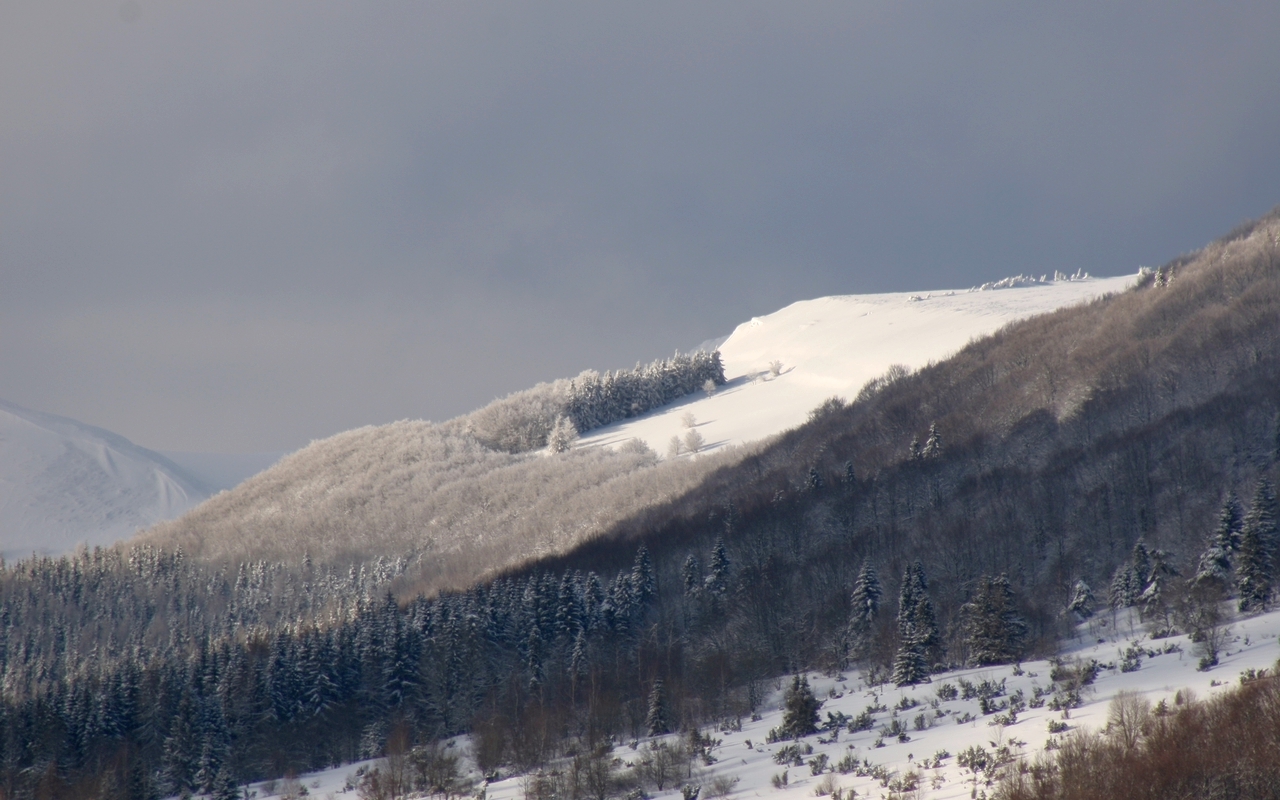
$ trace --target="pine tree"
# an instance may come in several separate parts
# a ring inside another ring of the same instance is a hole
[[[810,469],[806,484],[806,488],[812,493],[820,493],[824,486],[824,481],[820,473],[815,466]]]
[[[784,712],[781,731],[787,738],[797,738],[817,732],[819,718],[818,712],[821,704],[814,695],[806,677],[801,675],[796,675],[784,696]]]
[[[1007,576],[1003,574],[995,578],[984,576],[980,579],[972,597],[961,609],[962,628],[970,651],[970,661],[979,666],[987,666],[1015,661],[1020,657],[1028,626],[1017,612],[1016,601]]]
[[[918,437],[913,437],[908,448],[908,460],[913,462],[921,460],[922,455],[920,443]]]
[[[656,680],[650,693],[646,718],[646,729],[649,736],[657,736],[666,734],[671,732],[671,726],[667,715],[665,691],[662,679]]]
[[[1275,497],[1270,483],[1264,479],[1259,481],[1252,504],[1243,521],[1237,572],[1237,587],[1240,611],[1245,612],[1265,610],[1270,602],[1273,582],[1273,549],[1275,545],[1276,524]]]

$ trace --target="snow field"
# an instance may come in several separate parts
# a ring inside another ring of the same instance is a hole
[[[1060,659],[1067,664],[1094,659],[1102,665],[1093,684],[1082,690],[1082,705],[1066,712],[1052,710],[1052,663],[1042,660],[1013,665],[958,670],[933,676],[930,683],[914,687],[868,686],[855,671],[833,676],[806,674],[816,696],[824,702],[819,714],[824,723],[830,714],[855,718],[874,705],[873,729],[850,734],[845,726],[835,737],[830,730],[799,739],[803,766],[776,764],[775,755],[792,741],[766,742],[770,730],[782,725],[782,693],[789,680],[780,677],[760,719],[742,721],[740,730],[708,731],[720,743],[711,751],[715,764],[693,766],[693,774],[661,792],[650,792],[652,800],[677,800],[686,782],[702,786],[701,800],[708,800],[712,782],[717,776],[739,779],[728,799],[760,797],[782,800],[816,798],[819,784],[829,780],[845,798],[887,798],[895,781],[914,771],[919,777],[920,796],[939,799],[966,798],[987,788],[987,774],[960,766],[960,754],[976,745],[990,754],[1004,747],[1012,758],[1032,759],[1062,732],[1050,733],[1049,724],[1096,730],[1105,729],[1110,701],[1121,689],[1139,693],[1155,705],[1162,701],[1174,709],[1180,691],[1204,700],[1236,686],[1247,670],[1272,670],[1280,656],[1280,611],[1234,620],[1219,665],[1207,672],[1196,671],[1198,656],[1186,635],[1152,641],[1128,612],[1113,617],[1107,612],[1079,626],[1076,639],[1066,643]],[[356,797],[342,787],[366,761],[302,777],[313,797]],[[983,714],[979,697],[942,699],[940,690],[949,685],[961,695],[965,682],[976,688],[984,683],[1002,687],[988,714]],[[524,800],[523,776],[511,775],[485,786],[486,800]],[[654,739],[616,746],[614,753],[624,767],[637,762]],[[1135,642],[1144,650],[1138,670],[1121,672],[1125,651]],[[1008,704],[1019,691],[1027,707],[1010,723]],[[828,766],[822,775],[814,775],[808,762],[825,754]],[[847,758],[858,763],[859,769],[843,775],[834,768]],[[886,732],[896,719],[906,732],[906,742]],[[259,800],[282,797],[253,784]],[[775,788],[772,780],[787,770],[786,787]],[[465,751],[465,736],[454,745]],[[1039,693],[1040,706],[1031,708]]]

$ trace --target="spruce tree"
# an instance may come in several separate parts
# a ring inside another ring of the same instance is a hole
[[[904,572],[900,594],[897,623],[899,643],[893,666],[892,679],[897,686],[918,684],[926,679],[929,673],[927,653],[937,640],[937,628],[928,594],[922,565],[918,562]]]
[[[781,731],[787,738],[797,738],[817,732],[819,719],[818,711],[821,705],[814,695],[806,676],[796,675],[784,696],[784,712]]]
[[[864,563],[855,581],[851,596],[851,609],[848,630],[850,653],[854,659],[861,659],[867,655],[874,626],[874,621],[879,610],[882,591],[877,572],[869,562]]]
[[[932,459],[940,457],[942,453],[943,444],[941,435],[938,429],[936,422],[931,423],[922,454],[924,458]]]
[[[731,564],[727,554],[723,538],[717,537],[712,549],[710,568],[710,574],[707,580],[707,588],[713,595],[724,596],[728,590]],[[729,512],[726,516],[726,528],[728,528],[735,511],[730,503]]]
[[[961,607],[962,627],[970,653],[970,661],[977,666],[987,666],[1015,661],[1020,657],[1028,626],[1017,612],[1016,601],[1007,576],[1003,574],[995,578],[984,576],[980,579],[971,599]]]
[[[656,680],[650,693],[645,725],[649,736],[657,736],[666,734],[671,732],[671,727],[667,713],[665,692],[662,679]]]
[[[1264,479],[1259,481],[1252,504],[1243,521],[1237,572],[1237,587],[1240,611],[1247,612],[1266,610],[1271,597],[1273,580],[1273,550],[1275,542],[1276,526],[1275,497],[1270,483]]]

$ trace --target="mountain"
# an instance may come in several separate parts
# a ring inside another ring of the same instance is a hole
[[[66,553],[79,544],[110,545],[162,520],[174,518],[196,506],[211,494],[210,487],[163,455],[138,446],[117,434],[63,417],[36,412],[0,400],[0,556],[10,560],[37,554],[52,555]]]

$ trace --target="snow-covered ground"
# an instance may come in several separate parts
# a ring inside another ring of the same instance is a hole
[[[685,783],[702,785],[702,798],[708,798],[715,777],[738,779],[729,799],[763,797],[785,800],[815,799],[817,786],[826,779],[847,797],[885,797],[894,781],[916,772],[925,798],[967,798],[975,787],[982,792],[987,775],[961,766],[959,755],[975,745],[992,755],[1004,747],[1011,758],[1033,758],[1063,732],[1050,733],[1049,724],[1096,730],[1105,728],[1111,699],[1122,689],[1137,692],[1156,705],[1163,701],[1170,710],[1189,693],[1202,701],[1236,686],[1247,670],[1273,670],[1280,655],[1280,611],[1233,621],[1219,665],[1207,672],[1197,671],[1198,655],[1185,635],[1152,641],[1127,613],[1114,622],[1107,612],[1080,626],[1078,638],[1067,643],[1060,658],[1067,664],[1096,660],[1101,666],[1094,683],[1083,690],[1083,705],[1066,712],[1051,710],[1052,693],[1042,694],[1040,707],[1031,708],[1038,691],[1052,690],[1049,661],[1025,662],[1021,665],[966,669],[933,676],[931,683],[915,687],[867,686],[855,671],[831,677],[811,672],[807,677],[817,696],[825,701],[819,714],[824,721],[831,712],[855,718],[870,706],[886,708],[875,712],[873,729],[851,734],[845,728],[835,737],[828,731],[800,739],[804,766],[776,764],[775,753],[792,742],[765,743],[770,729],[781,726],[784,677],[758,720],[742,720],[741,730],[710,731],[720,742],[711,752],[716,762],[708,767],[696,765],[692,778],[683,778],[663,792],[649,791],[654,800],[677,800]],[[312,797],[356,797],[356,793],[343,788],[365,762],[302,777]],[[984,682],[1003,686],[991,703],[1005,708],[982,715],[978,698],[942,700],[939,693],[947,685],[962,693],[965,682],[976,687]],[[523,777],[513,775],[485,786],[487,800],[524,800]],[[625,765],[640,759],[650,740],[616,746],[614,753]],[[1123,655],[1135,641],[1144,652],[1137,670],[1122,672]],[[1010,722],[1007,706],[1018,691],[1028,706]],[[808,762],[825,754],[829,768],[815,776]],[[896,719],[905,727],[907,741],[885,732]],[[833,768],[848,757],[860,767],[844,775]],[[257,783],[251,787],[259,798],[281,797]],[[787,770],[787,786],[778,790],[772,780]],[[898,711],[905,699],[916,705]]]
[[[109,545],[157,522],[177,517],[207,497],[210,489],[163,455],[139,447],[117,434],[63,417],[34,412],[0,400],[0,555],[9,560],[40,554],[62,554],[80,545]]]
[[[994,332],[1005,324],[1123,290],[1135,284],[1136,276],[1098,279],[1060,276],[1055,280],[1009,279],[970,290],[836,296],[798,302],[771,314],[742,323],[720,347],[728,383],[711,397],[699,393],[643,416],[591,431],[580,440],[580,446],[610,446],[638,438],[663,455],[672,436],[685,436],[684,414],[692,413],[707,450],[764,438],[804,423],[810,411],[832,395],[852,401],[864,385],[898,363],[913,370],[952,355],[974,339]],[[771,362],[780,362],[781,372],[772,375]]]

